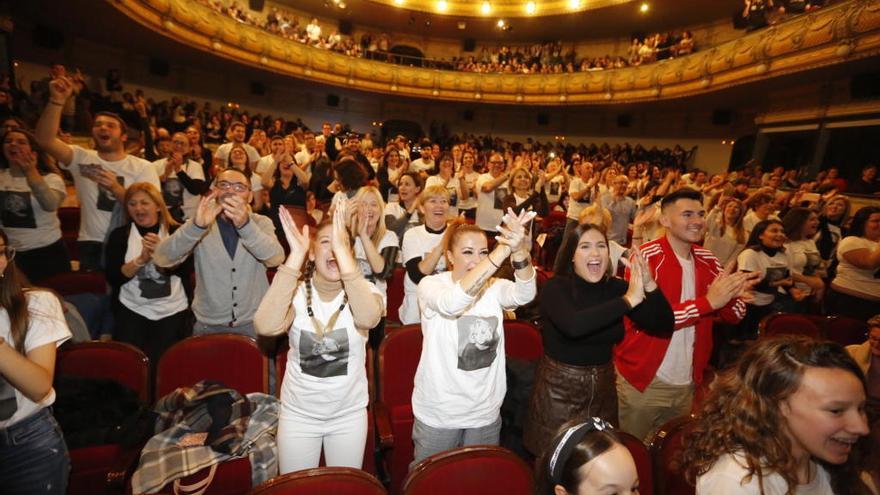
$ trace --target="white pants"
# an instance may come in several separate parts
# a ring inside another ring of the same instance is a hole
[[[277,436],[278,455],[280,474],[318,467],[323,446],[326,466],[362,468],[367,432],[367,412],[365,408],[347,415],[327,420],[320,420],[282,410],[279,420]]]

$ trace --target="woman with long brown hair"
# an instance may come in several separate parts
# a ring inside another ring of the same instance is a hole
[[[25,495],[40,493],[63,495],[66,491],[70,463],[66,445],[58,425],[48,408],[55,402],[55,391],[52,387],[57,347],[71,337],[59,299],[50,292],[29,287],[14,264],[15,251],[10,245],[6,233],[0,229],[0,485],[4,494]]]
[[[684,440],[685,449],[679,461],[689,481],[696,484],[696,494],[816,494],[859,495],[873,493],[860,479],[861,461],[859,439],[867,434],[865,378],[861,370],[844,349],[838,345],[797,336],[788,336],[758,342],[742,355],[738,362],[716,380],[697,418],[695,427]]]
[[[731,260],[735,259],[745,247],[748,236],[743,225],[743,221],[746,211],[741,201],[731,196],[720,200],[718,205],[709,212],[706,218],[706,231],[704,243],[704,247],[712,252],[718,259],[722,266],[726,266]]]

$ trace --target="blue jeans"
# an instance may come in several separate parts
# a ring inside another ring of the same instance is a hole
[[[4,495],[58,494],[62,495],[66,493],[70,464],[69,454],[60,428],[49,410],[45,408],[10,427],[0,429],[0,488]]]

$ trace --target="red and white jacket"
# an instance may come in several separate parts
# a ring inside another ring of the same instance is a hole
[[[734,299],[718,311],[714,310],[706,297],[709,286],[723,270],[717,258],[708,250],[696,245],[691,248],[695,271],[695,299],[679,302],[681,298],[682,268],[667,238],[663,237],[640,246],[660,289],[674,311],[674,331],[691,326],[695,327],[693,366],[693,382],[700,385],[712,348],[712,322],[716,314],[725,322],[736,323],[742,319],[746,311],[746,303],[740,299]],[[654,378],[664,358],[671,339],[672,333],[651,333],[639,327],[629,318],[625,318],[624,339],[614,347],[614,362],[617,370],[633,387],[643,392]]]

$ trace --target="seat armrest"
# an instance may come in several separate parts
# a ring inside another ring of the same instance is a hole
[[[118,458],[107,474],[106,479],[107,486],[112,492],[123,493],[130,493],[130,481],[139,464],[141,452],[146,442],[134,447],[122,449]]]
[[[380,447],[384,450],[392,448],[394,441],[390,417],[390,412],[386,404],[382,402],[376,402],[374,405],[374,411],[377,435],[379,439]]]

